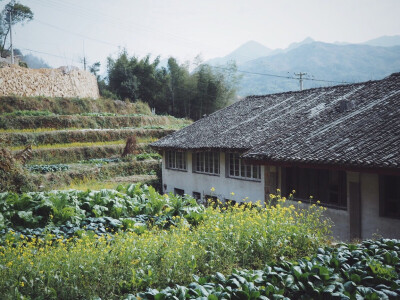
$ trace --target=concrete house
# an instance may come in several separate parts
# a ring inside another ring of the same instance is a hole
[[[164,191],[191,195],[198,199],[207,196],[217,197],[222,200],[247,201],[264,201],[279,188],[284,196],[296,189],[296,201],[300,200],[307,205],[318,199],[327,209],[326,214],[334,223],[333,234],[342,241],[357,238],[365,239],[378,235],[390,238],[400,238],[400,73],[396,73],[382,80],[258,96],[251,96],[201,119],[189,126],[157,141],[151,146],[163,153],[162,175]],[[216,191],[209,191],[213,186]]]

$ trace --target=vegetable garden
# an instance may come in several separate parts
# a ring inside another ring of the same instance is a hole
[[[143,175],[149,175],[146,182],[156,184],[160,156],[149,149],[148,144],[153,141],[189,124],[189,120],[179,119],[169,116],[160,116],[152,114],[150,108],[142,102],[131,103],[117,100],[103,99],[92,100],[88,99],[38,98],[0,97],[0,147],[5,147],[12,151],[14,156],[28,145],[32,145],[29,159],[25,161],[26,175],[22,174],[17,176],[13,182],[17,185],[21,181],[17,177],[21,176],[32,183],[28,189],[20,188],[14,186],[0,186],[0,191],[19,190],[47,190],[78,186],[85,182],[91,182],[96,186],[102,181],[118,177],[118,183],[130,183],[144,179]],[[121,156],[127,139],[136,136],[137,143],[132,154],[122,159]],[[99,160],[99,163],[87,163],[91,160]],[[126,177],[125,182],[120,178]]]
[[[34,144],[30,158],[23,167],[16,162],[9,150],[0,147],[0,179],[7,179],[0,191],[0,299],[136,299],[140,300],[193,299],[400,299],[400,242],[395,240],[365,241],[361,244],[331,244],[330,222],[323,217],[324,208],[313,205],[306,209],[286,204],[284,198],[272,195],[270,204],[265,205],[250,203],[244,205],[210,202],[204,207],[188,196],[161,195],[151,186],[144,184],[126,184],[147,178],[157,185],[160,155],[150,151],[148,143],[190,123],[186,120],[153,115],[145,104],[108,100],[2,97],[0,104],[0,142],[17,153],[28,143]],[[125,139],[133,135],[137,137],[134,153],[121,157]],[[17,194],[9,191],[22,183],[29,192]],[[90,190],[91,185],[102,188],[114,180],[113,189]]]
[[[0,194],[0,237],[0,293],[7,299],[21,298],[42,299],[204,299],[396,299],[400,296],[399,263],[400,242],[392,240],[366,241],[360,245],[341,244],[337,247],[327,247],[329,239],[329,222],[321,220],[324,209],[315,205],[305,209],[284,205],[285,199],[277,196],[276,205],[265,207],[259,204],[233,205],[218,203],[204,207],[188,196],[160,195],[151,187],[138,184],[119,187],[115,190],[85,191],[56,191],[21,194],[7,193]]]

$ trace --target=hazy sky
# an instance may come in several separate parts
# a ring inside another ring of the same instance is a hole
[[[123,47],[131,54],[142,56],[150,52],[154,57],[160,55],[164,58],[171,55],[183,60],[191,60],[199,54],[206,59],[225,55],[249,40],[255,40],[270,48],[286,48],[290,43],[301,41],[307,37],[326,42],[336,41],[357,43],[385,35],[400,35],[400,0],[394,0],[257,0],[139,0],[20,0],[20,2],[30,7],[34,13],[34,20],[23,26],[14,26],[14,44],[26,54],[32,50],[32,54],[41,57],[55,67],[70,64],[81,66],[80,62],[85,54],[90,64],[99,60],[104,67],[107,56],[117,54]],[[4,6],[9,0],[0,1],[0,5]]]

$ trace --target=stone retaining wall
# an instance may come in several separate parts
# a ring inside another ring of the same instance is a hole
[[[14,65],[6,65],[0,68],[0,96],[16,95],[21,96],[35,96],[58,97],[63,97],[67,98],[71,97],[90,98],[97,99],[99,96],[99,92],[96,77],[89,72],[80,70],[76,68],[61,67],[57,69],[30,69],[21,67]]]

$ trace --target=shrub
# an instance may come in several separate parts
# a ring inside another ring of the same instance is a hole
[[[209,207],[201,214],[197,210],[187,209],[185,217],[173,217],[176,225],[167,230],[156,227],[146,231],[117,233],[111,239],[106,236],[98,237],[92,234],[82,234],[81,238],[75,240],[39,241],[35,239],[31,241],[19,242],[12,240],[1,250],[0,264],[6,266],[0,269],[0,294],[13,296],[20,295],[28,295],[33,298],[37,297],[70,299],[102,297],[108,299],[143,290],[149,287],[164,287],[169,285],[190,283],[192,275],[204,276],[212,274],[217,271],[228,274],[235,268],[261,268],[268,262],[273,262],[284,258],[295,259],[312,254],[327,238],[328,226],[318,222],[322,209],[316,206],[304,211],[294,207],[283,207],[279,205],[265,208],[250,204],[242,207],[237,206],[222,209]],[[161,196],[153,192],[149,213],[168,211],[178,212],[185,208],[184,198],[172,196]]]
[[[12,191],[20,193],[21,192],[25,192],[31,190],[35,190],[35,186],[32,177],[24,170],[19,162],[15,160],[13,156],[9,150],[0,146],[0,192]]]

